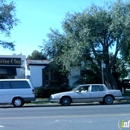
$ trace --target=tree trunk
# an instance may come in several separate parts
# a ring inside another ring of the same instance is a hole
[[[110,71],[109,71],[105,69],[104,72],[104,79],[105,83],[108,87],[110,89],[119,89],[114,77],[113,76]]]

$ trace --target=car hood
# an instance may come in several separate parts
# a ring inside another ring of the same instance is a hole
[[[74,92],[75,91],[69,91],[67,92],[63,92],[50,95],[56,97],[67,96],[72,96]]]

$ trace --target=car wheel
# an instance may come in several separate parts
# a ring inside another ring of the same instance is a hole
[[[64,106],[69,106],[71,103],[71,101],[69,97],[63,97],[61,100],[61,105]]]
[[[24,102],[22,98],[14,98],[12,102],[14,107],[22,107],[24,104]]]
[[[104,103],[110,105],[111,103],[112,105],[114,100],[112,96],[109,95],[104,98]]]

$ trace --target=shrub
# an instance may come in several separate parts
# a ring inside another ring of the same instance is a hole
[[[36,98],[49,98],[51,94],[53,94],[61,92],[69,91],[72,90],[68,87],[48,87],[46,88],[42,86],[41,87],[35,88],[35,94]]]

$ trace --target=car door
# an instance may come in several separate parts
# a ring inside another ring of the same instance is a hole
[[[89,85],[85,85],[87,86],[82,86],[80,87],[76,90],[75,91],[73,95],[73,102],[76,103],[80,103],[89,102],[90,100],[90,92],[88,92]],[[84,87],[84,91],[82,91],[82,87]]]
[[[103,91],[105,91],[103,86],[101,85],[91,85],[90,99],[91,102],[98,102],[103,101],[103,97],[105,96],[105,92]]]

